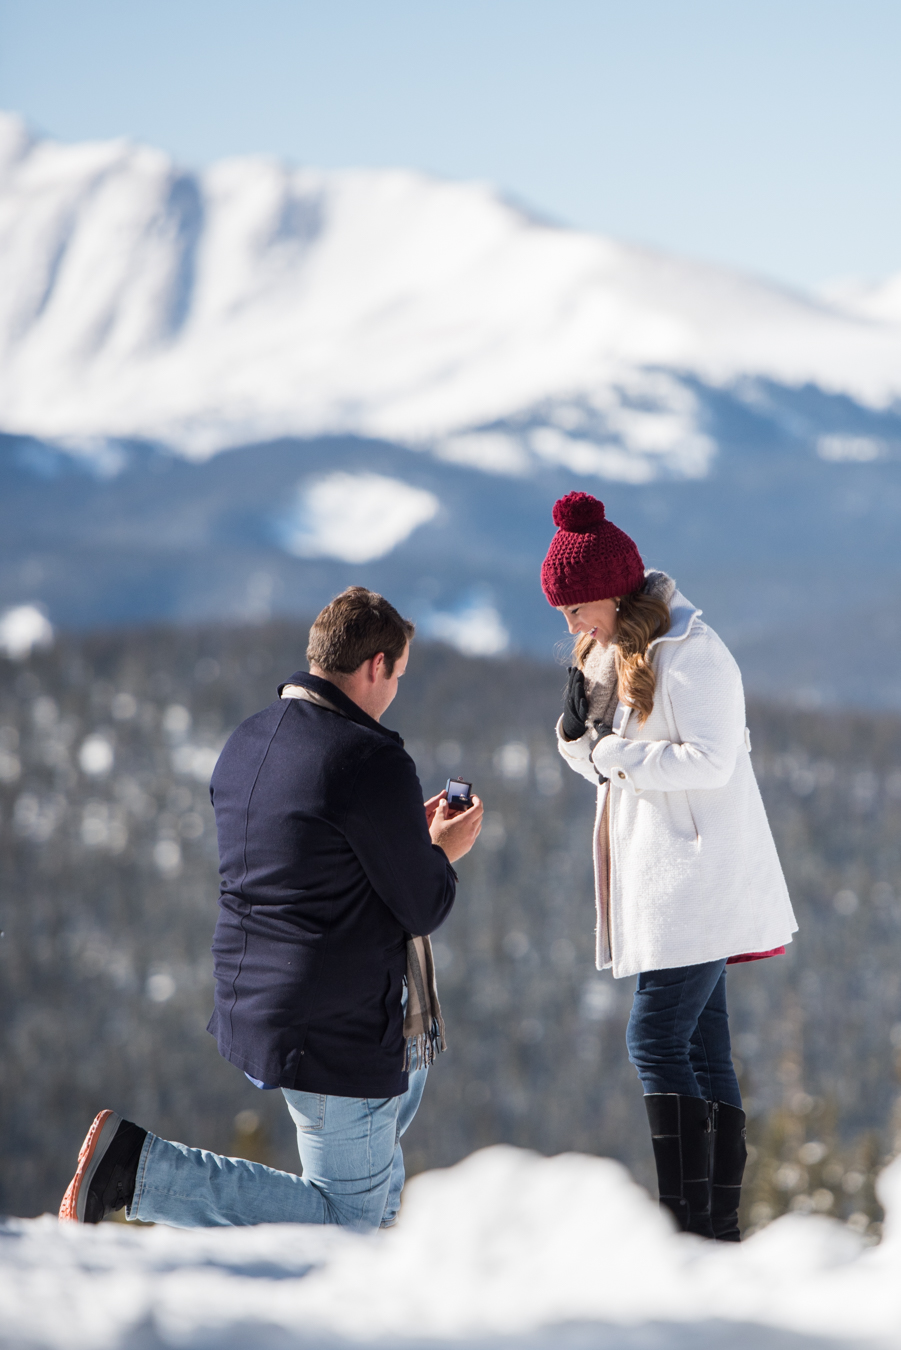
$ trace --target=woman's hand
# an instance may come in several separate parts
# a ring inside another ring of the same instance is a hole
[[[589,709],[583,674],[577,667],[570,667],[568,672],[569,678],[564,697],[564,707],[561,723],[561,731],[567,741],[579,740],[585,733]]]
[[[596,744],[606,737],[613,735],[613,728],[608,724],[603,723],[599,719],[595,719],[593,724],[597,738]],[[601,784],[609,782],[609,778],[600,771],[596,769],[599,783]]]

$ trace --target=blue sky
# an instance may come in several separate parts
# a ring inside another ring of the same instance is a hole
[[[126,134],[156,144],[193,166],[227,154],[261,152],[324,166],[405,165],[452,177],[488,179],[561,221],[806,285],[839,275],[877,276],[901,269],[901,4],[893,0],[547,0],[234,0],[0,0],[0,105],[21,112],[40,130],[66,140]]]

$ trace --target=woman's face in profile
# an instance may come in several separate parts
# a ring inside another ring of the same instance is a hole
[[[616,597],[574,605],[557,606],[558,610],[566,620],[570,634],[574,635],[587,634],[595,639],[601,646],[607,646],[615,635],[617,604]]]

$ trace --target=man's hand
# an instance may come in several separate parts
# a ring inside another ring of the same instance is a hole
[[[427,827],[430,829],[437,809],[439,804],[446,799],[446,790],[443,791],[429,799],[424,804]]]
[[[473,807],[449,817],[447,813],[446,795],[442,793],[425,804],[427,820],[430,807],[435,803],[429,824],[429,832],[433,843],[442,848],[451,863],[468,853],[480,832],[483,819],[483,804],[480,798],[473,794]]]

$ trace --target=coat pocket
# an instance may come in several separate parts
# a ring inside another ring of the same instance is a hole
[[[686,791],[685,796],[689,819],[691,823],[691,829],[695,843],[700,847],[701,839],[700,830],[699,830],[689,794]]]
[[[392,971],[389,975],[388,988],[383,1000],[384,1016],[384,1029],[380,1042],[382,1048],[389,1048],[398,1033],[398,1019],[400,1012],[403,987],[403,976]]]
[[[287,1098],[297,1129],[304,1133],[315,1132],[323,1129],[325,1120],[326,1104],[326,1094],[318,1094],[293,1090]]]
[[[700,835],[687,791],[674,791],[663,794],[667,810],[669,831],[673,839],[696,846],[700,845]]]

